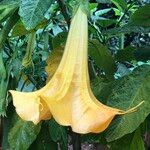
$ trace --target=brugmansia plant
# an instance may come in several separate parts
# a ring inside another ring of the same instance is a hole
[[[58,68],[50,81],[41,89],[37,91],[29,93],[21,92],[11,90],[10,92],[13,98],[13,103],[19,116],[24,120],[33,122],[36,124],[42,120],[46,120],[52,117],[61,125],[67,126],[71,126],[73,131],[79,133],[90,133],[88,132],[98,133],[104,131],[108,127],[112,120],[116,115],[122,115],[131,112],[135,110],[135,108],[125,111],[107,106],[98,101],[93,94],[90,86],[88,68],[88,56],[87,52],[88,38],[88,29],[87,16],[86,12],[82,6],[79,7],[72,20],[68,37],[63,56]]]

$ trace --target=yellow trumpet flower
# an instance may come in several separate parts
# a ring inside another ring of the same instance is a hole
[[[108,126],[112,120],[116,115],[127,113],[127,112],[120,110],[115,108],[109,107],[101,103],[96,99],[91,90],[90,85],[88,69],[88,56],[87,52],[88,38],[88,30],[87,15],[80,6],[77,11],[72,20],[68,37],[63,56],[58,68],[52,78],[47,84],[47,85],[40,90],[35,92],[27,93],[18,92],[14,91],[10,91],[13,97],[13,102],[17,112],[22,119],[32,121],[37,124],[40,120],[49,119],[52,115],[55,120],[60,124],[66,126],[71,126],[73,131],[79,133],[90,133],[88,132],[98,133],[104,131]]]
[[[45,100],[53,116],[58,123],[65,126],[71,126],[74,132],[81,133],[87,133],[91,132],[96,133],[101,132],[106,129],[116,114],[124,114],[124,111],[106,106],[101,103],[96,99],[91,90],[88,72],[88,56],[87,52],[88,38],[88,31],[87,16],[80,6],[78,10],[72,20],[68,37],[63,57],[59,66],[52,79],[49,84],[52,85],[55,83],[55,86],[51,86],[49,89],[42,93],[41,97]],[[55,94],[52,94],[54,90]]]

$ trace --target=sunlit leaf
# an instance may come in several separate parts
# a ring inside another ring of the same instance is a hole
[[[40,124],[35,126],[33,123],[29,122],[25,122],[21,120],[18,120],[11,130],[10,129],[9,136],[9,140],[10,148],[13,150],[27,150],[32,143],[36,138],[39,132],[40,132],[40,128],[41,128]]]
[[[46,12],[49,8],[51,4],[54,1],[52,0],[44,0],[46,1],[40,0],[22,0],[20,6],[19,13],[25,26],[27,30],[30,30],[36,27],[44,18],[44,16]]]

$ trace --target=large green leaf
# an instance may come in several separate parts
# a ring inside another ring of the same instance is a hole
[[[98,66],[102,69],[103,69],[107,76],[108,75],[113,75],[113,72],[114,74],[116,68],[114,59],[113,58],[106,47],[104,46],[96,40],[91,40],[89,44],[89,54],[94,60],[97,66]]]
[[[59,125],[59,123],[58,125],[56,121],[51,119],[49,122],[49,129],[50,135],[53,141],[58,142],[59,142],[63,149],[63,150],[67,150],[68,141],[68,137],[67,132],[65,128],[65,127]]]
[[[37,137],[37,139],[36,139],[28,150],[51,150],[49,149],[53,150],[57,150],[58,148],[58,146],[56,142],[52,141],[51,137],[50,139],[50,134],[49,132],[47,123],[43,122],[45,123],[42,123],[41,130]]]
[[[111,124],[109,128],[107,129],[106,134],[106,138],[109,142],[120,138],[123,136],[132,132],[143,122],[150,112],[150,66],[148,65],[144,65],[134,70],[133,73],[120,79],[116,81],[115,85],[112,91],[112,93],[109,97],[108,105],[125,110],[128,110],[136,106],[141,102],[144,101],[144,103],[139,107],[138,107],[136,111],[129,114],[126,114],[122,116],[118,116]]]
[[[113,85],[113,82],[109,82],[101,79],[102,78],[98,78],[91,81],[91,87],[94,94],[98,100],[104,104],[106,104],[108,98],[111,93]]]
[[[41,126],[40,124],[35,126],[32,122],[25,122],[21,120],[18,120],[11,130],[10,130],[8,138],[10,146],[10,149],[13,150],[27,150],[32,143],[36,138],[39,132],[40,132]]]
[[[41,0],[22,0],[20,6],[19,13],[25,26],[27,30],[30,30],[36,27],[44,18],[44,16],[46,12],[49,8],[51,4],[54,1],[52,0],[43,0],[45,1]]]
[[[2,145],[2,149],[6,150],[9,149],[8,136],[8,134],[10,130],[16,122],[18,120],[18,116],[16,115],[15,110],[11,102],[7,108],[7,112],[6,113],[7,117],[3,118],[3,122],[4,126],[3,130]]]
[[[139,26],[150,27],[150,4],[146,4],[146,5],[140,8],[131,16],[130,23],[133,25]]]
[[[140,129],[136,130],[134,133],[130,134],[129,134],[120,139],[116,141],[111,143],[110,146],[111,144],[110,150],[121,150],[119,149],[124,150],[145,150],[144,143],[143,138],[142,140]]]

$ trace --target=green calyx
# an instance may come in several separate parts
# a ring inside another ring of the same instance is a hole
[[[88,0],[76,0],[76,1],[74,5],[74,10],[73,17],[74,15],[78,9],[80,7],[81,7],[82,11],[87,14],[88,17],[90,15],[89,8],[89,4]]]

